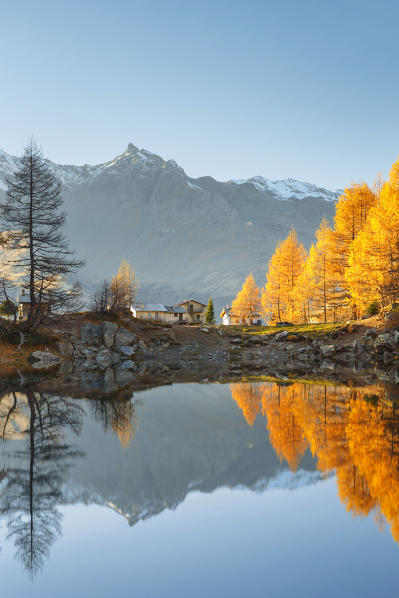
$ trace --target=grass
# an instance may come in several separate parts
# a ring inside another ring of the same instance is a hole
[[[239,333],[245,334],[249,336],[254,335],[269,335],[284,331],[294,334],[300,334],[312,336],[322,336],[345,327],[345,324],[341,323],[318,323],[316,324],[303,324],[288,326],[228,326],[222,328],[233,335]]]

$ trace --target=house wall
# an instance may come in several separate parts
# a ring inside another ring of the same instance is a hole
[[[191,322],[205,323],[206,306],[194,300],[191,301],[188,301],[181,304],[181,307],[187,311],[189,315],[188,316],[188,321]],[[193,311],[191,313],[189,309],[190,303],[193,307]]]
[[[137,311],[133,309],[132,312],[133,316],[139,318],[137,319],[150,320],[162,321],[164,322],[173,324],[179,321],[179,314],[175,314],[166,312],[157,312],[153,311],[149,312]],[[188,320],[188,314],[182,314],[182,318],[186,321]]]

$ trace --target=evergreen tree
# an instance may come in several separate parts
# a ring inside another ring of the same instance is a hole
[[[5,202],[0,207],[0,215],[7,234],[11,249],[23,250],[17,259],[16,264],[20,269],[27,272],[25,285],[29,291],[31,308],[28,318],[28,326],[40,322],[43,317],[43,304],[50,301],[53,309],[66,308],[79,293],[78,287],[69,290],[65,285],[65,276],[75,271],[82,265],[81,261],[74,259],[62,231],[65,221],[65,214],[60,211],[63,201],[61,195],[61,185],[42,155],[40,150],[32,140],[27,146],[18,162],[18,168],[7,180],[8,188]]]
[[[210,296],[208,303],[205,316],[205,321],[209,324],[215,324],[214,306],[213,303],[212,299]]]

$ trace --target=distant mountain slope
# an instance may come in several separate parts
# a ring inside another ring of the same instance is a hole
[[[216,300],[217,306],[233,298],[248,273],[252,271],[258,283],[263,285],[267,263],[277,242],[288,234],[290,227],[294,225],[302,242],[309,247],[315,230],[324,216],[331,218],[339,191],[334,192],[292,179],[273,181],[259,177],[243,180],[220,182],[210,177],[190,178],[174,160],[167,161],[152,153],[129,144],[125,152],[108,162],[93,166],[60,165],[49,162],[64,185],[63,193],[67,215],[67,233],[72,246],[88,263],[79,275],[85,287],[90,289],[115,272],[122,258],[128,259],[136,270],[141,284],[140,297],[143,301],[161,301],[169,303],[191,295],[205,302],[211,294]],[[0,199],[5,195],[6,177],[15,167],[15,158],[0,150]]]

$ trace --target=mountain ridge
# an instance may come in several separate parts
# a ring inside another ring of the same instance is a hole
[[[264,284],[265,272],[276,243],[287,235],[291,226],[295,226],[300,240],[308,247],[313,240],[315,231],[323,217],[331,220],[339,193],[296,180],[272,181],[263,177],[222,182],[208,176],[192,178],[173,160],[168,160],[130,143],[123,153],[102,164],[77,166],[48,163],[63,183],[64,208],[67,214],[66,233],[78,255],[87,261],[79,277],[85,289],[90,291],[115,273],[122,258],[127,259],[135,269],[141,284],[140,301],[172,303],[191,294],[206,303],[211,294],[216,301],[217,308],[234,297],[248,273],[252,271],[259,285]],[[0,202],[5,197],[6,179],[16,166],[17,158],[0,150]]]

